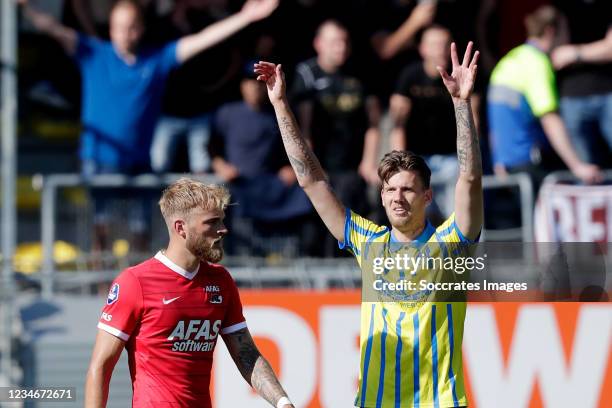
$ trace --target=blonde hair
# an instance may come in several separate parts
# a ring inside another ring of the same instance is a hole
[[[225,210],[230,201],[230,192],[224,187],[219,185],[207,184],[187,178],[181,178],[168,186],[163,192],[159,202],[160,210],[165,220],[175,215],[188,216],[191,210],[198,208],[206,210]]]

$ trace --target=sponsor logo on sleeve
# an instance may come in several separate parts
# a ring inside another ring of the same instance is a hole
[[[107,299],[107,305],[110,305],[114,303],[119,299],[119,295],[120,287],[118,283],[114,283],[110,289],[109,292]]]

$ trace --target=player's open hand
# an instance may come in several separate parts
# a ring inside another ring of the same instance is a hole
[[[262,61],[258,63],[254,64],[254,71],[257,75],[257,80],[265,82],[270,100],[273,105],[284,101],[286,97],[286,88],[285,77],[280,64],[277,65],[273,63]]]
[[[279,0],[247,0],[243,6],[240,12],[248,17],[249,21],[253,22],[258,21],[267,17],[278,7]]]
[[[473,91],[477,69],[477,63],[480,51],[476,51],[472,57],[473,42],[470,41],[466,49],[462,63],[460,65],[458,58],[456,45],[453,41],[451,45],[451,51],[452,71],[450,75],[442,67],[438,66],[437,68],[450,95],[455,99],[460,99],[465,100],[469,99]]]

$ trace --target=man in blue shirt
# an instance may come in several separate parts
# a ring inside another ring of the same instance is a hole
[[[148,171],[150,147],[155,124],[160,114],[165,82],[171,70],[206,49],[211,47],[252,23],[270,15],[278,5],[278,0],[247,0],[240,11],[198,32],[157,48],[142,46],[141,39],[144,32],[143,14],[138,2],[134,0],[119,0],[112,8],[110,18],[110,42],[86,36],[62,24],[28,4],[26,0],[20,0],[25,14],[36,28],[58,40],[68,54],[76,59],[82,75],[82,127],[80,154],[83,174],[88,175],[110,173],[136,174]],[[105,223],[99,217],[103,204],[97,202],[98,224]]]
[[[255,21],[267,17],[277,6],[279,0],[248,0],[239,12],[192,35],[186,36],[158,48],[141,46],[141,40],[144,30],[142,10],[136,1],[120,0],[113,7],[110,17],[110,42],[86,36],[62,25],[51,17],[35,9],[24,1],[24,12],[36,28],[59,41],[68,54],[74,57],[82,73],[83,87],[82,125],[83,129],[80,154],[84,171],[91,174],[114,172],[138,173],[148,169],[150,145],[154,125],[160,113],[162,96],[166,78],[173,68],[228,37]]]

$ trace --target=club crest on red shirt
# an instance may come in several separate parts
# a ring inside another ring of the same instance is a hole
[[[110,289],[109,292],[107,299],[107,305],[110,305],[114,303],[118,300],[120,287],[118,283],[114,283]]]

